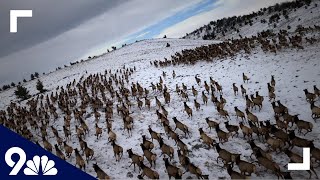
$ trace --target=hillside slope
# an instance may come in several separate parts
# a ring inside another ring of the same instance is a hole
[[[235,17],[237,16],[216,20],[218,21],[213,21],[206,25],[197,29],[182,38],[189,39],[207,39],[224,40],[233,38],[237,39],[241,37],[247,37],[256,36],[258,33],[269,29],[276,33],[280,30],[286,30],[289,32],[295,31],[298,26],[308,27],[309,26],[320,25],[320,7],[319,9],[320,1],[318,0],[314,0],[310,1],[310,4],[306,3],[309,1],[299,0],[293,2],[301,2],[296,5],[292,3],[289,5],[285,5],[291,3],[284,3],[284,4],[261,9],[260,11],[252,13],[248,15],[241,16]]]
[[[198,86],[194,78],[197,74],[204,81],[210,82],[209,78],[212,77],[223,86],[223,96],[227,102],[225,108],[230,114],[230,124],[236,125],[241,121],[235,117],[234,109],[235,105],[244,112],[245,106],[245,99],[240,95],[234,96],[231,83],[235,83],[239,87],[242,83],[250,95],[258,91],[265,97],[262,110],[252,109],[253,113],[257,115],[260,121],[270,120],[274,124],[273,110],[268,98],[267,84],[270,80],[271,75],[275,75],[277,100],[281,100],[289,109],[290,114],[300,114],[299,118],[314,123],[313,131],[307,134],[305,138],[314,140],[316,147],[320,147],[320,124],[311,118],[310,104],[305,100],[303,89],[307,88],[311,91],[314,85],[320,86],[319,82],[320,72],[318,43],[306,46],[304,50],[297,50],[286,49],[277,54],[265,53],[258,49],[249,55],[241,53],[231,59],[217,60],[210,63],[200,62],[194,65],[187,65],[171,66],[163,68],[157,68],[150,64],[150,61],[168,58],[176,52],[185,49],[193,48],[215,42],[210,41],[192,40],[160,39],[158,40],[148,40],[136,43],[105,55],[97,59],[75,65],[39,78],[44,82],[45,88],[49,90],[46,94],[61,92],[61,85],[65,88],[67,84],[74,80],[79,81],[82,76],[87,77],[91,74],[103,73],[111,69],[113,73],[124,66],[132,68],[136,66],[136,70],[129,78],[129,83],[125,85],[130,89],[130,84],[138,82],[142,86],[150,91],[148,96],[151,101],[151,109],[144,107],[140,110],[137,106],[135,98],[130,97],[130,101],[134,104],[130,110],[134,123],[132,137],[123,129],[122,119],[116,112],[117,100],[113,99],[114,104],[113,125],[112,129],[117,135],[117,143],[123,147],[124,154],[120,162],[115,162],[112,146],[108,141],[108,135],[103,111],[99,111],[101,115],[98,125],[103,128],[102,138],[97,140],[95,136],[95,120],[91,107],[86,108],[85,120],[91,132],[84,139],[95,152],[93,160],[89,161],[86,172],[94,176],[96,176],[91,164],[96,163],[113,178],[117,179],[134,178],[139,174],[138,170],[133,171],[133,166],[129,167],[130,161],[126,150],[132,148],[134,153],[142,155],[142,151],[139,145],[142,141],[141,135],[145,135],[149,138],[148,126],[160,133],[166,143],[174,148],[175,152],[174,158],[171,162],[182,169],[177,156],[177,147],[172,139],[168,140],[156,114],[157,108],[154,97],[158,96],[160,101],[164,104],[162,93],[152,91],[150,84],[159,82],[159,78],[164,70],[167,75],[163,80],[171,95],[171,103],[164,106],[169,114],[170,127],[175,128],[172,118],[176,117],[188,126],[192,137],[185,137],[181,130],[175,130],[187,145],[190,152],[189,157],[193,163],[212,179],[223,178],[230,178],[221,161],[216,161],[218,154],[214,148],[208,149],[200,139],[198,128],[202,127],[208,135],[218,141],[216,131],[207,129],[206,117],[221,123],[221,128],[226,131],[223,124],[226,120],[219,116],[213,103],[209,102],[207,106],[203,105],[200,93],[205,90],[202,83]],[[252,152],[240,129],[238,137],[231,138],[220,146],[232,152],[242,154],[241,159],[251,162],[256,161],[249,158]],[[183,108],[184,100],[174,91],[177,83],[180,87],[183,82],[187,86],[190,100],[186,103],[194,110],[192,118],[188,117]],[[154,141],[155,145],[153,152],[157,154],[157,164],[155,169],[160,175],[161,179],[168,179],[158,142]],[[55,104],[59,116],[57,120],[50,119],[48,127],[52,126],[56,128],[60,135],[64,138],[62,127],[64,123],[65,114]],[[15,102],[14,88],[0,93],[1,102],[0,109],[5,110],[11,101]],[[265,171],[264,167],[257,166],[257,173],[251,175],[253,179],[274,179],[277,177],[269,171]],[[72,138],[66,142],[74,148],[80,148],[76,133],[75,127],[78,123],[72,116],[71,125]],[[273,160],[281,165],[281,171],[287,171],[283,166],[290,161],[284,153],[272,153]],[[201,109],[197,112],[194,107],[194,98],[191,91],[191,86],[195,87],[199,93],[197,100],[201,105]],[[33,96],[37,93],[35,87],[36,81],[31,81],[23,85],[29,89]],[[42,146],[41,133],[32,129],[28,124],[28,128],[34,135],[33,141],[39,141]],[[292,177],[304,179],[308,177],[308,172],[292,172]],[[50,128],[47,128],[49,142],[55,145],[56,141]],[[247,84],[242,82],[242,75],[243,71],[251,78]],[[75,157],[73,153],[70,159],[66,160],[75,166]],[[196,178],[189,173],[185,173],[182,178]],[[257,141],[257,137],[254,135],[257,144],[265,149],[266,145]],[[292,149],[301,154],[301,147]],[[171,74],[173,70],[177,73],[174,79]],[[24,107],[26,101],[17,104]],[[165,44],[168,42],[171,46],[166,49]],[[76,97],[79,106],[80,98]],[[144,163],[149,165],[145,158]],[[319,167],[316,173],[320,173]],[[237,165],[234,170],[238,171]],[[320,104],[318,99],[316,105]],[[219,98],[219,93],[215,93]],[[60,86],[59,90],[55,89]]]

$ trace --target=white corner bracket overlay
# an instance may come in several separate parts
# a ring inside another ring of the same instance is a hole
[[[32,17],[32,10],[10,10],[10,33],[17,33],[17,21],[18,17]]]
[[[288,163],[288,170],[310,170],[310,148],[303,148],[303,162],[301,163]]]

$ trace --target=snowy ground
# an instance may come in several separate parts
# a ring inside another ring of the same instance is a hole
[[[320,24],[320,10],[319,6],[320,2],[319,0],[313,0],[310,5],[306,9],[305,6],[298,8],[294,11],[293,9],[288,11],[288,20],[282,14],[278,12],[268,13],[267,12],[263,15],[256,18],[252,18],[252,26],[243,24],[240,27],[237,23],[234,28],[239,29],[238,33],[232,29],[228,29],[224,36],[221,35],[221,33],[215,33],[217,39],[221,40],[226,39],[239,38],[239,35],[249,37],[257,35],[258,32],[265,30],[270,29],[275,32],[280,32],[278,31],[284,29],[290,32],[295,31],[296,27],[300,25],[304,27],[314,26]],[[210,34],[214,28],[214,26],[210,25],[212,30],[206,31],[205,32],[205,28],[198,34],[191,33],[184,38],[188,39],[202,39],[205,34]],[[268,22],[270,17],[275,14],[280,14],[280,19],[278,23],[261,23],[261,20],[265,20]],[[289,26],[292,28],[288,29],[288,27]],[[276,27],[273,25],[276,24]]]
[[[314,140],[316,147],[320,147],[320,121],[315,123],[311,117],[310,105],[306,102],[303,89],[307,89],[313,92],[313,85],[320,87],[320,78],[319,44],[307,47],[303,50],[284,50],[276,55],[270,53],[266,54],[259,50],[246,57],[240,54],[235,58],[216,61],[211,63],[201,62],[193,66],[185,65],[162,68],[157,68],[149,64],[150,60],[161,60],[165,57],[169,57],[177,51],[187,48],[192,48],[213,42],[207,41],[164,39],[148,40],[133,44],[96,59],[54,72],[40,78],[44,83],[46,89],[54,92],[57,85],[65,85],[74,79],[79,79],[87,70],[88,74],[102,72],[106,69],[114,69],[122,67],[124,64],[129,67],[136,66],[137,72],[132,75],[130,81],[139,83],[151,91],[150,82],[157,83],[163,71],[168,72],[164,82],[171,91],[171,103],[165,106],[169,113],[170,126],[175,127],[171,117],[176,117],[188,126],[191,132],[191,138],[185,138],[180,130],[175,131],[182,136],[182,141],[186,143],[191,151],[189,158],[196,165],[200,167],[204,174],[208,174],[211,179],[230,178],[226,170],[222,166],[222,162],[216,163],[217,153],[215,149],[205,149],[199,138],[198,128],[203,127],[204,131],[218,141],[214,129],[210,132],[205,121],[206,116],[223,123],[225,120],[219,117],[211,101],[207,106],[203,105],[200,94],[197,101],[201,103],[201,111],[195,111],[191,89],[192,84],[200,92],[204,89],[203,85],[197,86],[194,77],[197,73],[201,79],[209,82],[209,77],[213,77],[223,88],[223,97],[227,100],[226,109],[231,117],[230,124],[238,124],[233,107],[237,105],[240,110],[245,111],[245,99],[240,95],[234,96],[231,83],[235,83],[239,88],[242,83],[242,72],[246,73],[250,78],[249,83],[243,84],[249,94],[259,91],[261,95],[266,96],[261,112],[254,110],[260,121],[270,120],[274,123],[272,107],[267,97],[267,84],[274,74],[276,81],[276,98],[289,108],[290,114],[300,114],[300,118],[314,123],[313,132],[307,134],[305,138]],[[95,150],[94,161],[89,162],[87,173],[96,176],[91,165],[95,162],[114,179],[126,179],[128,171],[132,173],[134,178],[139,174],[137,170],[133,173],[133,167],[128,167],[131,161],[128,157],[126,150],[132,148],[134,153],[143,154],[139,145],[142,141],[141,135],[150,136],[147,130],[149,124],[157,132],[164,132],[157,119],[155,102],[153,98],[151,111],[144,107],[140,112],[136,106],[132,107],[134,122],[133,137],[128,138],[127,132],[123,132],[123,125],[119,115],[114,116],[113,129],[118,136],[117,143],[124,147],[124,155],[120,162],[116,163],[110,143],[107,145],[107,135],[105,123],[101,120],[98,125],[104,128],[103,137],[97,141],[94,135],[94,116],[86,119],[91,131],[85,140],[88,142],[88,146]],[[242,131],[239,136],[231,139],[221,146],[231,152],[243,154],[241,159],[251,162],[256,161],[249,158],[252,152],[249,145],[243,138]],[[190,101],[188,103],[195,115],[190,119],[183,110],[183,101],[174,91],[177,83],[180,87],[182,83],[187,84]],[[156,171],[160,174],[161,179],[168,179],[160,152],[159,145],[155,142],[156,148],[152,151],[158,155]],[[14,88],[0,94],[0,109],[4,109],[10,102],[16,100],[13,94]],[[258,175],[253,173],[251,179],[276,179],[275,175],[261,167],[257,166]],[[288,157],[283,153],[273,155],[274,161],[281,165],[282,172],[287,170],[282,166],[288,163]],[[29,89],[32,95],[36,93],[35,86],[36,80],[22,84]],[[308,178],[308,172],[292,172],[294,178],[304,179]],[[51,125],[57,128],[62,136],[63,115],[59,120]],[[79,147],[76,135],[73,133],[71,144],[74,148]],[[177,149],[173,140],[168,140],[164,134],[165,143]],[[176,150],[175,157],[172,163],[180,167]],[[74,153],[68,161],[75,165]],[[196,177],[187,173],[183,175],[184,180],[189,177]],[[51,137],[50,142],[55,143],[52,132],[48,130]],[[171,74],[174,69],[177,76],[174,80]],[[301,149],[295,147],[293,151],[301,153]],[[159,95],[156,93],[151,93],[150,98]],[[167,42],[171,44],[170,48],[164,47]],[[256,141],[259,146],[265,147],[265,145]],[[320,176],[320,167],[315,170]],[[71,125],[72,132],[75,132],[73,123]],[[315,105],[320,105],[319,99]],[[164,101],[161,95],[160,101]],[[233,169],[238,171],[237,166]],[[146,159],[145,164],[149,165]]]

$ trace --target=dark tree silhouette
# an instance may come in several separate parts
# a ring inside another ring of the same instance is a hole
[[[39,73],[37,72],[34,73],[35,78],[39,78]]]
[[[29,94],[29,91],[25,87],[18,85],[16,91],[15,89],[15,94],[17,97],[18,98],[22,100],[25,100],[31,97]]]
[[[36,85],[36,89],[41,93],[45,92],[47,90],[45,89],[44,88],[43,83],[39,80],[38,80]]]

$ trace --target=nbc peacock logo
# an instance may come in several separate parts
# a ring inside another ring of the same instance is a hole
[[[26,163],[27,167],[24,170],[24,174],[27,175],[39,175],[40,172],[43,175],[56,175],[58,171],[54,166],[55,166],[55,162],[53,160],[49,160],[47,156],[43,156],[40,158],[39,156],[35,156],[34,155],[33,160],[28,160]],[[40,167],[41,164],[41,168]],[[41,172],[40,171],[41,169]]]
[[[14,176],[18,174],[20,170],[24,165],[24,164],[27,166],[23,171],[25,175],[36,176],[38,175],[51,176],[57,175],[58,171],[55,167],[55,163],[53,160],[49,160],[49,159],[46,155],[41,156],[41,158],[37,155],[34,156],[32,160],[30,160],[26,161],[26,154],[24,150],[18,147],[12,147],[6,152],[5,157],[5,161],[9,167],[13,167],[10,173],[9,174],[10,176]],[[20,158],[16,161],[13,160],[12,157],[15,153]]]

